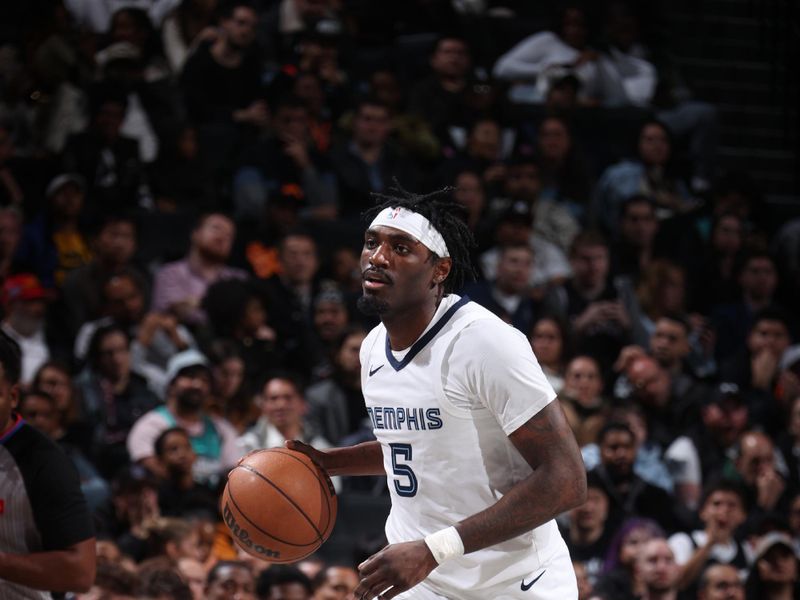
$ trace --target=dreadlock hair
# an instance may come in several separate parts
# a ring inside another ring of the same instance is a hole
[[[474,279],[476,274],[470,258],[470,251],[476,244],[472,233],[468,226],[464,209],[452,197],[453,187],[447,187],[425,194],[418,194],[405,190],[395,178],[387,194],[373,192],[371,196],[380,204],[364,212],[363,217],[369,224],[384,208],[403,208],[419,214],[426,218],[442,236],[449,252],[452,264],[449,274],[443,283],[445,295],[461,290],[465,283]],[[432,251],[432,257],[441,258]]]

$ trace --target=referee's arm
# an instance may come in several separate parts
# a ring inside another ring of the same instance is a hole
[[[31,588],[47,591],[60,592],[87,592],[94,583],[96,566],[95,538],[92,537],[61,550],[26,554],[18,554],[0,553],[0,579]]]

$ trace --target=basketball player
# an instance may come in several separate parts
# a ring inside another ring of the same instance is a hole
[[[468,252],[472,241],[468,230],[443,192],[420,196],[399,190],[396,197],[387,197],[366,231],[361,260],[363,295],[359,301],[361,310],[379,315],[381,322],[361,344],[362,388],[377,441],[322,452],[294,440],[286,447],[305,452],[332,475],[387,475],[392,505],[385,529],[389,545],[359,565],[360,582],[354,593],[356,598],[439,600],[532,599],[578,599],[577,587],[568,552],[553,517],[584,502],[587,482],[578,446],[552,391],[524,336],[485,309],[455,294],[471,271]]]

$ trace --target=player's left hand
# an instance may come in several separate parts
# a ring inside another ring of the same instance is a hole
[[[423,580],[438,566],[428,547],[423,540],[389,545],[359,565],[360,582],[353,594],[356,599],[372,600],[376,598],[383,600],[388,600],[413,587]]]

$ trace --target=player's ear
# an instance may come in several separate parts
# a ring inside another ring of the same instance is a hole
[[[446,257],[446,258],[439,258],[434,268],[433,279],[434,284],[442,284],[448,276],[452,267],[452,258]]]

